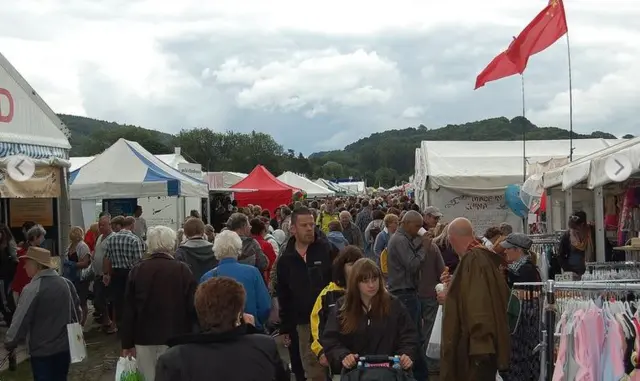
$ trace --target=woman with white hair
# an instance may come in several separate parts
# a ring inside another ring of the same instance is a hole
[[[244,312],[255,317],[255,325],[257,329],[262,329],[263,325],[268,319],[271,306],[271,299],[263,278],[258,269],[254,266],[243,264],[238,262],[238,257],[242,250],[242,241],[239,235],[235,232],[230,230],[226,230],[217,235],[214,243],[213,250],[219,262],[218,266],[203,275],[200,280],[201,284],[209,279],[222,276],[231,278],[241,283],[244,287],[246,292],[246,296]]]
[[[148,258],[141,261],[130,271],[124,301],[124,312],[122,324],[119,328],[121,335],[123,357],[136,357],[138,368],[146,380],[154,380],[157,358],[168,348],[165,344],[171,338],[191,333],[196,322],[193,299],[197,283],[187,265],[173,257],[176,245],[176,232],[167,226],[157,226],[149,229],[147,233],[147,242],[150,254]]]

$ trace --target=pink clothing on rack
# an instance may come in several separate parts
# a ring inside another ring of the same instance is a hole
[[[567,381],[564,372],[564,367],[567,360],[567,354],[568,336],[565,331],[566,331],[566,316],[563,315],[560,322],[561,328],[561,336],[553,374],[552,381]]]

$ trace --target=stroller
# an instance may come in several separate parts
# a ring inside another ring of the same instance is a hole
[[[371,355],[373,356],[359,356],[357,366],[351,370],[343,369],[339,378],[334,377],[334,380],[347,381],[416,381],[411,375],[400,367],[399,356]]]

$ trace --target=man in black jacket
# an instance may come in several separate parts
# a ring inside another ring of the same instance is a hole
[[[311,350],[310,314],[317,297],[322,290],[331,280],[331,259],[330,246],[326,240],[317,238],[315,232],[315,223],[312,212],[303,206],[294,210],[291,216],[291,237],[284,251],[278,260],[276,292],[280,306],[281,331],[285,338],[286,343],[289,339],[289,334],[295,330],[298,334],[300,349],[300,354],[307,381],[326,381],[326,370],[320,365],[318,360]]]

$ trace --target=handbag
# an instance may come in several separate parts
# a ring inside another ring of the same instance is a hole
[[[72,364],[82,362],[87,356],[86,344],[84,338],[83,328],[79,321],[77,310],[74,305],[74,301],[78,296],[74,297],[74,294],[71,289],[70,283],[68,280],[64,279],[67,285],[69,296],[69,311],[71,317],[75,316],[75,322],[67,323],[67,330],[69,346],[70,358]]]

